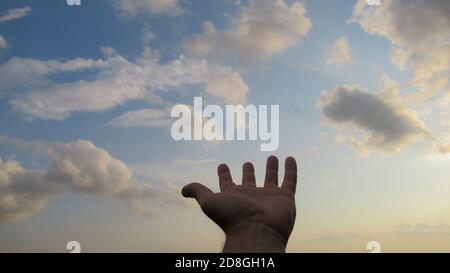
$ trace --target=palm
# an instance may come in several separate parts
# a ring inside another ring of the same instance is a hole
[[[224,229],[242,223],[253,222],[265,224],[287,237],[292,229],[295,218],[295,203],[292,194],[280,188],[252,188],[241,185],[236,185],[224,192],[214,194],[202,204],[203,211],[215,222]]]
[[[287,240],[292,230],[295,220],[296,211],[294,198],[296,182],[296,164],[294,158],[287,158],[286,163],[285,178],[281,187],[278,187],[278,160],[274,157],[270,157],[267,163],[266,176],[263,189],[256,187],[253,164],[249,163],[244,164],[243,169],[243,178],[242,185],[236,185],[233,181],[229,169],[226,165],[220,165],[218,170],[221,192],[215,194],[209,189],[202,185],[197,183],[190,184],[183,189],[183,194],[187,197],[195,197],[206,215],[221,227],[225,232],[229,229],[240,224],[257,223],[265,225],[277,232]]]

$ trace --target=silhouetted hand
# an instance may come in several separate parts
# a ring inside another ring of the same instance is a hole
[[[278,159],[274,156],[270,156],[267,161],[266,173],[264,187],[258,188],[256,184],[253,165],[249,163],[243,164],[243,174],[242,185],[236,185],[233,181],[228,166],[222,163],[218,168],[219,181],[221,193],[214,193],[204,185],[197,183],[192,183],[184,187],[182,191],[183,196],[195,198],[206,215],[222,228],[226,235],[226,240],[223,251],[228,252],[285,252],[286,245],[295,223],[296,211],[294,199],[297,179],[297,168],[295,158],[287,157],[285,164],[285,175],[281,187],[278,186]]]

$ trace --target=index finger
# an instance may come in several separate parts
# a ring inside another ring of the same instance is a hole
[[[222,192],[235,185],[232,179],[229,167],[225,164],[220,164],[218,168],[219,184],[220,188]]]

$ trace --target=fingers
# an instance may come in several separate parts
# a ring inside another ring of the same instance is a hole
[[[182,190],[182,194],[184,197],[191,198],[195,198],[199,204],[201,203],[213,194],[213,193],[210,189],[203,185],[199,183],[193,183],[186,185]]]
[[[254,168],[251,162],[246,162],[243,166],[242,185],[244,185],[252,187],[256,187],[256,181],[254,172]]]
[[[221,164],[218,168],[219,184],[220,188],[222,192],[231,187],[235,185],[232,179],[229,167],[225,164]]]
[[[265,178],[264,187],[278,187],[278,158],[274,156],[270,156],[267,160],[266,170],[266,174]]]
[[[295,194],[297,181],[297,165],[295,159],[292,157],[288,157],[285,161],[285,172],[284,179],[282,184],[282,188],[284,188],[290,191]]]

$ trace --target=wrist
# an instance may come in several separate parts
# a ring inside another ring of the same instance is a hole
[[[226,238],[223,250],[223,252],[244,252],[267,253],[281,253],[285,252],[287,241],[281,234],[266,224],[258,223],[252,222],[254,223],[246,223],[233,225],[225,230]]]

